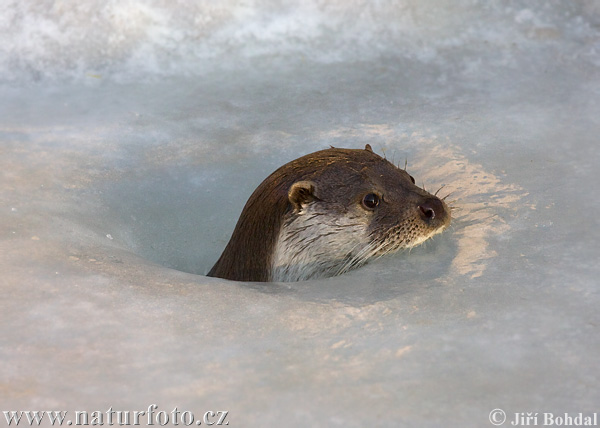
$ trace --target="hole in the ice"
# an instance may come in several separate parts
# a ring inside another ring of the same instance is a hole
[[[205,275],[216,261],[228,242],[243,207],[250,195],[266,176],[287,160],[247,156],[242,160],[233,157],[222,163],[196,165],[184,164],[137,168],[122,174],[101,186],[102,204],[109,209],[100,219],[103,236],[110,234],[116,244],[122,244],[141,257],[166,267],[194,274]],[[424,276],[435,275],[435,271],[429,268],[423,274],[423,266],[435,265],[446,266],[451,262],[450,249],[435,251],[440,242],[430,242],[422,249],[415,249],[409,257],[416,263],[420,253],[425,259],[414,272],[415,280],[425,280]],[[386,278],[388,274],[401,278],[411,284],[411,270],[406,268],[408,253],[400,253],[365,269],[363,273]],[[353,283],[349,276],[344,275],[341,283]],[[240,164],[248,165],[240,169]],[[401,276],[397,269],[403,270]]]
[[[149,171],[126,174],[102,188],[102,197],[109,210],[107,222],[114,231],[112,235],[139,256],[167,267],[191,273],[203,275],[207,273],[225,247],[243,206],[251,193],[264,177],[259,176],[263,172],[259,167],[256,172],[218,166],[193,166],[187,165]]]

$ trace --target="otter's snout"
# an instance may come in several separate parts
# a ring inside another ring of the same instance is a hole
[[[442,201],[437,198],[429,198],[419,205],[420,214],[423,219],[428,222],[433,221],[434,219],[440,222],[444,222],[447,216],[447,212]]]

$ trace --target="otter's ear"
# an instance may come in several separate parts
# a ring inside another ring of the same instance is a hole
[[[290,202],[296,211],[300,211],[303,207],[317,198],[315,194],[315,184],[311,181],[298,181],[293,184],[290,188],[288,193],[288,197]]]
[[[373,151],[370,145],[371,144],[366,144],[365,149],[365,150],[370,152],[373,153]]]

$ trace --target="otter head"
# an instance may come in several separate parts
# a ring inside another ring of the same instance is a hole
[[[445,203],[414,184],[414,180],[409,174],[373,152],[368,144],[364,150],[341,149],[333,148],[306,155],[279,168],[260,185],[247,202],[228,245],[209,275],[237,280],[260,281],[296,281],[338,275],[363,264],[372,259],[402,248],[409,248],[419,244],[446,228],[450,222],[450,212]]]

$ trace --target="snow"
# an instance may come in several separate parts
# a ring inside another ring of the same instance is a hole
[[[599,248],[598,191],[600,155],[600,10],[594,2],[386,1],[253,1],[241,2],[91,1],[72,3],[5,0],[0,21],[0,265],[2,276],[0,371],[4,410],[145,410],[155,402],[160,410],[191,410],[198,418],[207,411],[229,410],[230,426],[418,426],[487,426],[490,412],[499,407],[512,419],[517,412],[595,412],[598,401]],[[219,256],[250,193],[269,173],[291,159],[330,146],[361,148],[368,144],[409,171],[425,188],[452,194],[453,227],[418,248],[382,259],[341,277],[295,284],[243,284],[203,276]]]

